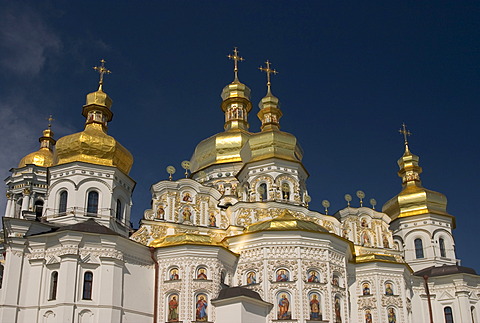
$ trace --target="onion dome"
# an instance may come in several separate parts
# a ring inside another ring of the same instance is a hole
[[[228,55],[234,62],[234,81],[223,88],[221,95],[222,99],[221,108],[225,115],[224,132],[215,135],[204,140],[198,144],[191,159],[191,171],[194,173],[215,164],[241,162],[240,151],[251,135],[248,131],[249,126],[247,117],[252,108],[250,97],[250,89],[238,80],[238,61],[243,61],[244,59],[238,55],[236,47],[233,55]]]
[[[211,236],[202,234],[186,233],[180,233],[182,234],[171,235],[161,238],[157,239],[153,241],[148,245],[151,247],[156,247],[154,248],[162,247],[182,245],[196,245],[219,246],[226,247],[225,242],[219,241],[215,241]]]
[[[18,165],[19,168],[31,164],[38,166],[45,167],[49,167],[53,165],[54,159],[53,149],[56,142],[53,138],[54,133],[51,129],[51,121],[53,120],[50,115],[49,124],[47,129],[43,131],[43,136],[39,138],[40,145],[40,149],[34,152],[27,155],[21,159]]]
[[[260,110],[257,115],[262,123],[261,132],[257,134],[252,135],[247,145],[242,150],[241,155],[243,162],[251,162],[273,158],[277,158],[290,161],[301,162],[303,155],[303,150],[294,135],[286,132],[280,131],[280,125],[279,121],[282,116],[282,112],[280,109],[279,99],[272,94],[271,87],[270,75],[279,73],[275,70],[270,68],[270,63],[267,59],[266,64],[266,68],[260,67],[259,69],[267,73],[267,94],[262,99],[259,104]]]
[[[447,202],[446,195],[424,188],[421,183],[420,176],[422,169],[419,165],[419,157],[410,152],[406,135],[410,133],[406,130],[404,125],[402,132],[405,136],[405,151],[403,155],[397,162],[400,169],[398,174],[402,179],[402,184],[403,188],[401,192],[384,204],[382,211],[393,219],[415,216],[425,214],[434,214],[453,217],[446,212]]]
[[[113,114],[111,110],[112,102],[111,98],[103,91],[103,75],[111,72],[104,67],[105,60],[102,60],[102,66],[93,68],[100,72],[100,80],[98,90],[87,95],[86,99],[86,103],[83,107],[82,115],[86,118],[86,122],[84,131],[66,136],[59,139],[56,148],[56,164],[63,164],[76,161],[108,166],[112,166],[116,167],[126,174],[128,174],[133,164],[133,155],[111,136],[107,135],[107,123],[112,120]]]
[[[268,220],[252,224],[253,225],[248,226],[245,232],[248,233],[264,231],[290,231],[295,230],[306,231],[325,232],[329,231],[317,223],[311,221],[295,218],[288,210],[284,210],[284,212],[279,216],[275,218]]]

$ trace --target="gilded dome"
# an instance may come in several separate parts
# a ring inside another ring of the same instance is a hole
[[[318,224],[314,222],[306,220],[296,218],[286,209],[281,215],[275,218],[268,220],[252,224],[253,225],[248,226],[245,232],[248,233],[264,231],[288,231],[295,230],[306,231],[329,232],[325,228]]]
[[[388,215],[393,219],[413,216],[425,214],[437,214],[451,217],[446,210],[447,206],[447,199],[444,194],[423,188],[420,178],[420,174],[422,170],[418,163],[419,157],[411,153],[406,143],[404,155],[398,160],[399,170],[398,174],[402,179],[403,188],[401,192],[384,204],[382,211]]]
[[[19,168],[31,164],[38,166],[45,167],[49,167],[53,165],[54,159],[54,155],[52,149],[55,144],[55,140],[53,138],[53,131],[49,128],[43,131],[43,136],[39,138],[41,144],[40,149],[27,155],[21,159],[18,165]]]
[[[128,174],[133,164],[133,157],[130,152],[111,136],[107,135],[107,123],[112,120],[113,114],[110,109],[112,104],[112,100],[102,89],[102,83],[100,83],[99,89],[95,92],[88,94],[86,100],[82,113],[86,119],[86,123],[84,131],[63,137],[58,140],[56,148],[56,164],[63,164],[77,161],[101,165],[116,167],[126,174]]]

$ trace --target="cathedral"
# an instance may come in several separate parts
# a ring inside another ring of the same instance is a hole
[[[106,131],[113,117],[112,100],[104,90],[104,76],[109,73],[103,62],[95,68],[100,75],[98,90],[88,94],[82,112],[85,122],[84,130],[55,140],[50,124],[39,139],[40,149],[22,158],[5,181],[7,201],[0,244],[0,323],[124,323],[163,322],[270,323],[319,322],[342,323],[425,323],[480,323],[480,277],[473,269],[461,266],[456,256],[453,232],[456,218],[448,212],[446,195],[424,188],[421,179],[422,169],[408,142],[408,130],[403,125],[404,146],[399,148],[399,192],[380,209],[348,206],[332,215],[312,210],[306,181],[309,174],[302,162],[303,150],[295,135],[280,130],[282,111],[277,97],[272,94],[271,78],[276,72],[268,62],[261,69],[267,76],[266,95],[260,100],[257,115],[262,125],[258,131],[249,129],[248,117],[252,109],[250,88],[238,78],[238,63],[243,60],[235,49],[229,57],[234,63],[234,80],[223,88],[220,107],[225,116],[224,131],[199,142],[188,161],[182,162],[186,178],[151,183],[151,206],[144,211],[138,230],[133,230],[130,222],[133,191],[136,183],[129,175],[134,159],[131,153]],[[176,170],[170,166],[167,170],[172,175]]]

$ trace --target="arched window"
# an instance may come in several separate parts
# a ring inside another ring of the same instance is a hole
[[[90,214],[94,214],[94,215],[98,213],[98,205],[99,195],[97,191],[91,191],[88,193],[87,206],[87,213]]]
[[[120,221],[122,220],[122,218],[123,208],[122,203],[120,199],[117,199],[116,206],[116,219]]]
[[[36,200],[34,204],[34,209],[37,221],[40,217],[41,218],[43,212],[43,208],[44,202],[41,200]]]
[[[88,271],[84,273],[83,291],[83,295],[82,299],[87,300],[91,300],[92,298],[92,293],[93,277],[93,273],[89,271]]]
[[[475,323],[476,321],[476,314],[475,307],[473,306],[471,306],[471,313],[472,323]]]
[[[262,202],[263,201],[266,201],[268,197],[267,183],[261,183],[259,186],[258,192],[260,193]]]
[[[440,256],[442,257],[446,257],[445,243],[443,238],[440,238],[439,240]]]
[[[454,323],[452,309],[451,307],[445,307],[444,309],[445,323]]]
[[[59,214],[65,214],[66,212],[67,206],[68,192],[64,190],[64,191],[61,192],[59,198]]]
[[[58,283],[58,273],[57,271],[53,271],[51,275],[50,289],[49,300],[54,300],[56,299]]]
[[[414,240],[415,250],[416,259],[419,259],[424,258],[423,244],[421,239],[419,238],[418,238]]]

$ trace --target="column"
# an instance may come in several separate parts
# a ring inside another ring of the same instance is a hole
[[[6,217],[9,217],[11,212],[12,202],[12,194],[10,193],[8,193],[6,194],[7,202],[5,214]]]
[[[122,318],[123,271],[124,261],[114,258],[100,257],[101,263],[100,270],[94,273],[93,284],[93,294],[92,299],[99,307],[98,314],[99,312],[98,322],[121,322]],[[98,300],[95,302],[94,296]]]
[[[471,318],[470,305],[468,297],[469,293],[468,291],[457,291],[456,295],[458,302],[460,313],[453,313],[454,317],[454,320],[458,320],[458,318],[460,318],[460,322],[466,323],[470,323],[471,322]],[[452,310],[455,311],[455,307],[452,306]]]
[[[30,194],[30,190],[28,189],[24,189],[23,194],[22,207],[21,211],[27,211],[29,210]]]
[[[17,322],[18,301],[21,288],[21,279],[23,271],[23,259],[24,246],[20,244],[15,244],[6,250],[6,259],[4,271],[4,275],[0,303],[4,305],[0,310],[0,322]]]

